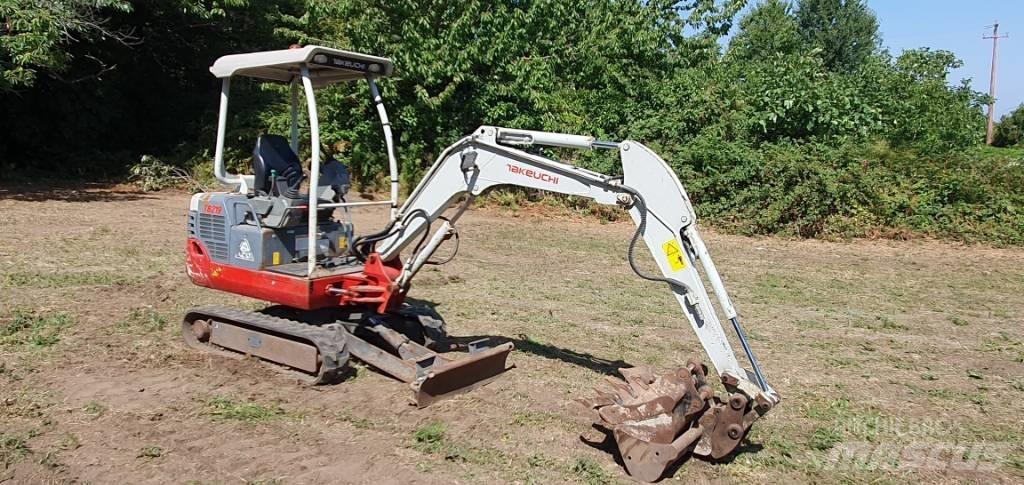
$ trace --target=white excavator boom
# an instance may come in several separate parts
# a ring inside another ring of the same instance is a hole
[[[738,324],[738,316],[696,225],[696,215],[685,190],[671,167],[649,148],[635,141],[599,142],[590,137],[483,126],[445,150],[398,212],[393,234],[376,245],[383,260],[392,260],[421,237],[423,232],[461,197],[467,198],[458,210],[441,224],[418,250],[407,256],[399,283],[406,286],[447,237],[472,198],[495,186],[512,185],[589,198],[599,203],[626,207],[640,230],[639,234],[656,262],[662,275],[641,275],[649,279],[666,282],[674,295],[718,373],[735,379],[749,395],[775,402],[778,396],[765,380]],[[616,149],[620,153],[623,177],[612,177],[529,153],[507,145]],[[733,323],[752,368],[749,372],[739,363],[701,278],[701,269],[707,278],[723,314]]]
[[[596,388],[597,397],[578,400],[590,411],[596,427],[615,440],[629,473],[640,480],[655,481],[687,452],[715,459],[723,458],[736,449],[751,424],[777,404],[780,397],[765,379],[742,330],[738,315],[696,225],[696,215],[685,190],[671,167],[649,148],[635,141],[605,142],[582,136],[484,126],[446,149],[397,213],[383,236],[377,239],[374,248],[384,261],[393,261],[416,240],[417,244],[403,261],[398,286],[404,290],[443,242],[455,232],[455,225],[474,198],[492,187],[503,185],[519,186],[592,199],[600,204],[617,205],[628,210],[637,227],[626,257],[634,272],[643,279],[667,283],[726,388],[729,396],[720,399],[706,382],[703,365],[693,359],[685,366],[661,376],[643,367],[620,370],[625,381],[611,380]],[[520,146],[619,150],[623,176],[612,177],[520,150]],[[750,366],[749,371],[739,363],[701,276],[710,283],[719,310],[729,320]],[[635,261],[635,247],[642,238],[661,273],[656,275],[644,274]],[[460,208],[447,218],[441,215],[462,197]],[[444,222],[434,229],[437,220]]]

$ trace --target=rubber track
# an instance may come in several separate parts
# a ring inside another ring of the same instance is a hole
[[[288,368],[295,375],[308,384],[320,384],[338,381],[350,356],[346,344],[346,331],[340,324],[332,324],[317,326],[260,313],[240,310],[234,308],[216,305],[191,308],[184,317],[183,331],[191,332],[190,326],[193,321],[210,319],[309,342],[315,346],[321,358],[321,364],[318,374],[314,375]],[[185,335],[185,340],[190,346],[199,348],[205,351],[217,350],[222,353],[242,355],[236,351],[229,351],[217,346],[199,342]],[[280,364],[274,363],[278,367],[287,367]]]

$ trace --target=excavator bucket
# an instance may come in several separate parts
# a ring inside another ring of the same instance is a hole
[[[719,401],[706,381],[705,370],[702,363],[692,360],[686,366],[665,374],[656,374],[651,369],[643,367],[620,369],[623,380],[607,377],[606,381],[595,387],[595,397],[577,400],[585,406],[596,427],[613,439],[629,474],[639,480],[650,482],[657,481],[690,450],[695,454],[716,459],[726,456],[734,450],[750,425],[762,412],[747,410],[748,400],[740,393],[733,393],[727,405]]]

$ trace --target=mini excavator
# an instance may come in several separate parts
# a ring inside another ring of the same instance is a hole
[[[626,249],[626,260],[638,277],[668,287],[701,343],[726,391],[721,397],[712,389],[705,366],[695,359],[666,374],[640,367],[620,370],[623,379],[607,378],[592,397],[579,400],[597,428],[616,444],[628,472],[637,479],[654,482],[688,453],[714,460],[731,455],[754,422],[779,402],[779,395],[767,383],[745,338],[738,315],[696,225],[696,215],[678,176],[656,153],[637,141],[602,141],[587,136],[483,126],[445,149],[406,200],[399,206],[399,179],[393,134],[376,80],[393,74],[390,59],[318,46],[221,56],[209,70],[222,81],[214,165],[215,177],[229,190],[193,194],[187,216],[186,271],[195,284],[272,303],[263,311],[245,311],[221,305],[191,308],[183,319],[183,336],[188,346],[224,357],[257,359],[313,385],[343,380],[347,363],[352,357],[410,386],[418,407],[489,383],[510,368],[507,358],[514,344],[485,339],[458,346],[450,342],[443,319],[434,310],[405,301],[413,279],[447,240],[458,244],[457,222],[477,196],[496,186],[516,186],[585,198],[627,211],[637,227]],[[318,88],[349,81],[365,81],[381,122],[390,175],[390,198],[379,201],[347,201],[350,174],[343,162],[322,156],[315,92]],[[290,85],[290,136],[263,134],[254,143],[251,174],[229,174],[224,165],[224,148],[231,80],[236,77]],[[543,157],[543,148],[616,151],[621,159],[621,176],[609,176]],[[374,205],[388,206],[390,216],[381,231],[356,235],[349,212]],[[308,113],[310,163],[307,171],[299,157],[300,92]],[[637,264],[634,253],[641,240],[655,260],[660,274],[646,274]],[[729,321],[751,370],[739,362],[718,315],[719,309]],[[701,276],[710,284],[714,298],[707,291]],[[462,358],[452,358],[453,350],[461,350]]]

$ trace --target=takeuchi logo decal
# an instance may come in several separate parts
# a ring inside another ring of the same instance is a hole
[[[506,164],[508,171],[515,174],[536,179],[545,182],[553,184],[559,184],[559,177],[546,173],[537,171],[532,169],[526,168],[511,164]]]

